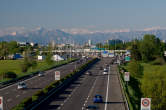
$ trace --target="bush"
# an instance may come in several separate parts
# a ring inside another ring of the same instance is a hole
[[[4,74],[4,78],[16,78],[17,76],[17,74],[13,72],[7,72]]]

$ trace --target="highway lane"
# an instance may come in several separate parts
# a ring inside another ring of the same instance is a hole
[[[75,67],[77,67],[81,66],[81,63],[76,63],[79,61],[76,61],[76,62],[61,66],[61,67],[56,68],[46,71],[45,72],[43,77],[36,76],[27,80],[25,80],[25,84],[26,83],[28,88],[25,90],[17,90],[17,85],[18,83],[12,85],[4,88],[0,89],[0,96],[3,96],[4,100],[4,110],[9,110],[25,98],[31,96],[37,91],[45,87],[51,83],[52,82],[53,82],[55,77],[54,74],[55,71],[60,71],[61,73],[61,77],[63,77],[75,69]],[[83,63],[85,63],[84,61]]]
[[[54,109],[63,110],[80,110],[85,108],[87,100],[91,97],[95,90],[101,91],[104,95],[105,93],[105,83],[106,83],[105,79],[108,76],[102,75],[102,71],[104,70],[100,70],[100,67],[106,64],[105,63],[105,62],[109,62],[108,59],[105,59],[100,61],[92,67],[89,71],[93,72],[92,73],[92,76],[91,76],[84,74],[75,82],[68,87],[64,92],[57,96],[56,94],[53,96],[48,100],[40,106],[41,107],[36,110],[56,110]]]
[[[108,98],[108,103],[107,110],[125,110],[125,103],[124,98],[122,94],[120,83],[118,76],[118,72],[117,72],[118,70],[116,65],[112,65],[111,68],[110,74],[110,78],[109,81],[110,79],[110,84],[109,91],[110,91],[108,95],[109,99]]]
[[[110,67],[109,74],[104,76],[99,77],[95,87],[94,88],[94,89],[85,106],[92,105],[98,106],[99,110],[125,110],[125,104],[121,90],[120,83],[119,78],[118,80],[117,65],[111,65]],[[93,99],[96,94],[100,94],[103,98],[103,103],[99,103],[95,104],[93,103]]]
[[[105,63],[109,64],[111,61],[111,59],[105,58],[104,58],[95,65],[88,71],[91,71],[92,72],[92,76],[87,75],[83,74],[79,79],[72,84],[68,88],[64,90],[64,92],[59,95],[56,95],[56,94],[53,96],[39,107],[37,110],[86,110],[86,107],[89,105],[94,105],[98,107],[99,109],[100,110],[125,110],[125,104],[123,98],[122,91],[121,93],[120,83],[118,77],[117,69],[117,65],[111,65],[109,71],[110,72],[106,75],[103,75],[103,70],[98,69],[102,66],[106,67],[105,66]],[[96,94],[98,94],[102,96],[103,98],[103,103],[93,103],[93,99]]]

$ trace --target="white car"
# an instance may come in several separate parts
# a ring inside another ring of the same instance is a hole
[[[19,82],[21,83],[18,83],[17,89],[26,89],[27,87],[25,83],[23,82]]]
[[[104,75],[109,73],[108,72],[108,71],[105,67],[103,73]]]
[[[90,75],[91,77],[92,74],[89,70],[88,72],[87,70],[86,75]]]
[[[43,72],[39,72],[38,75],[39,77],[44,76],[44,73]]]

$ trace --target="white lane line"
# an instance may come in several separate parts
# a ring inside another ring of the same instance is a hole
[[[107,83],[107,88],[106,95],[105,108],[104,110],[107,110],[107,106],[108,98],[109,84],[109,79],[110,69],[110,65],[109,67],[109,71]]]
[[[94,82],[92,87],[91,88],[89,94],[88,92],[88,96],[85,101],[83,106],[85,107],[88,101],[88,100],[92,93],[97,81],[98,77],[97,77]]]

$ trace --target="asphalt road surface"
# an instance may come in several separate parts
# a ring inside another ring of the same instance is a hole
[[[98,110],[125,110],[125,105],[122,94],[120,84],[118,77],[117,71],[117,67],[116,65],[112,65],[109,67],[109,71],[107,75],[103,75],[103,70],[100,69],[100,67],[105,67],[106,62],[108,65],[111,61],[111,59],[105,58],[104,58],[92,67],[89,71],[93,72],[91,76],[89,75],[84,74],[76,81],[72,84],[66,89],[61,94],[57,95],[56,94],[50,98],[37,109],[38,110],[86,110],[86,107],[89,105],[94,105],[98,107]],[[98,94],[102,96],[103,98],[103,103],[93,103],[93,99],[96,94]]]
[[[76,61],[71,63],[70,63],[57,68],[52,69],[44,72],[44,76],[42,77],[36,76],[32,78],[28,79],[24,81],[27,85],[27,89],[23,90],[17,90],[17,87],[18,83],[12,85],[4,88],[0,89],[0,96],[2,96],[4,101],[3,102],[3,106],[4,110],[9,110],[13,107],[18,104],[24,99],[27,97],[29,97],[33,95],[36,91],[40,90],[48,85],[55,80],[55,71],[59,71],[61,72],[61,76],[62,78],[72,71],[76,68],[82,65],[82,63],[76,63],[80,61]],[[87,61],[82,62],[84,63]]]

